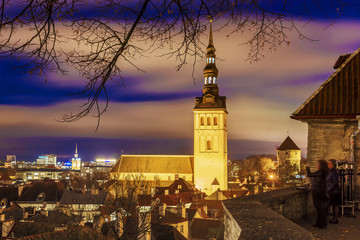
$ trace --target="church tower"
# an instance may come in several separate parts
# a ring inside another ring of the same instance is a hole
[[[219,96],[218,77],[218,70],[215,63],[216,58],[212,32],[212,24],[210,21],[209,45],[208,43],[206,58],[206,65],[203,71],[204,75],[204,83],[202,96],[196,98],[194,110],[194,179],[195,187],[209,195],[216,190],[212,185],[214,181],[218,183],[218,187],[222,190],[227,190],[227,121],[226,96]]]
[[[80,159],[78,153],[77,149],[77,145],[76,143],[75,155],[74,153],[74,158],[72,158],[72,170],[80,170],[81,166],[81,157]]]

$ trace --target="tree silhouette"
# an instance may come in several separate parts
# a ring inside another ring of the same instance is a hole
[[[79,112],[64,115],[61,121],[72,121],[80,119],[95,110],[95,116],[100,122],[100,116],[107,110],[108,100],[107,83],[112,80],[121,80],[124,62],[129,63],[137,69],[141,70],[137,63],[138,59],[145,55],[153,55],[157,50],[167,48],[162,57],[175,57],[178,62],[177,70],[190,61],[194,64],[198,59],[203,57],[204,44],[200,42],[200,37],[206,30],[209,17],[217,22],[219,29],[224,28],[230,29],[229,36],[237,32],[245,32],[250,33],[250,38],[246,43],[250,45],[249,60],[256,61],[262,58],[264,49],[269,48],[273,49],[282,44],[290,44],[287,35],[292,30],[296,31],[300,38],[307,38],[301,32],[299,26],[305,22],[295,24],[300,17],[306,21],[312,21],[310,8],[314,6],[321,10],[329,7],[340,14],[344,7],[348,5],[345,0],[320,1],[314,0],[300,0],[302,8],[300,12],[292,11],[291,1],[283,0],[274,2],[255,0],[221,0],[217,1],[193,0],[143,0],[139,1],[109,0],[88,1],[84,0],[0,0],[0,56],[26,62],[26,66],[31,68],[30,73],[41,75],[46,79],[46,75],[53,71],[65,74],[67,63],[78,70],[85,80],[84,88],[76,94],[86,99]],[[70,51],[64,50],[60,45],[72,41],[80,46]],[[100,105],[100,99],[106,99],[104,104]]]

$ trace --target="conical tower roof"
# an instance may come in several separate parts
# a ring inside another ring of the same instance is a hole
[[[276,149],[279,150],[300,150],[300,149],[289,136],[283,141],[283,143]]]

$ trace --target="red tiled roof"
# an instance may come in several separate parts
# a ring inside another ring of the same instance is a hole
[[[356,118],[357,115],[360,115],[360,79],[359,75],[360,71],[360,48],[348,57],[343,57],[343,59],[339,59],[335,67],[339,67],[298,109],[292,114],[291,118],[298,119],[327,118]],[[341,64],[341,67],[337,66]]]
[[[154,201],[158,198],[160,201],[160,203],[164,203],[168,206],[177,206],[180,202],[185,204],[193,202],[197,195],[192,192],[183,192],[183,193],[164,195],[154,195],[156,196],[152,197],[149,195],[139,195],[139,205],[142,206],[150,206],[152,202],[153,201]]]
[[[188,221],[188,219],[180,216],[177,214],[173,213],[169,211],[166,211],[165,214],[165,216],[161,216],[157,214],[157,221],[156,218],[152,220],[154,221],[152,222],[157,223],[164,224],[168,225],[180,223]]]
[[[190,208],[202,208],[203,206],[207,206],[208,212],[208,216],[209,214],[209,212],[212,211],[214,215],[215,218],[222,218],[224,214],[222,202],[221,200],[212,200],[200,199],[195,202],[192,202]]]

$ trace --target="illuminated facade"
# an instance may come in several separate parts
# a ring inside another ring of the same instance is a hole
[[[301,151],[299,147],[294,143],[292,139],[288,136],[281,145],[277,148],[276,153],[277,151],[277,158],[279,165],[288,164],[295,165],[298,174],[300,171]]]
[[[213,188],[219,188],[222,190],[227,190],[227,121],[226,96],[219,96],[219,88],[217,84],[218,71],[215,64],[216,57],[212,34],[212,27],[210,24],[210,30],[209,43],[207,48],[206,61],[206,65],[204,69],[204,84],[202,97],[197,97],[193,111],[194,113],[194,177],[195,187],[208,194],[218,190]],[[212,184],[214,181],[220,183],[216,186]]]
[[[227,121],[226,96],[219,96],[219,88],[217,84],[218,71],[215,64],[215,48],[213,43],[212,28],[210,23],[209,44],[207,48],[206,61],[206,65],[204,69],[204,83],[202,96],[196,98],[193,110],[194,114],[194,156],[184,155],[122,155],[116,163],[110,172],[110,179],[123,180],[129,175],[136,176],[141,176],[149,181],[157,181],[163,186],[170,185],[178,176],[195,185],[195,187],[209,195],[218,189],[227,190]]]
[[[80,170],[81,166],[81,158],[79,158],[77,149],[77,145],[76,143],[75,155],[74,153],[74,158],[72,158],[72,164],[71,169],[74,170]]]
[[[38,157],[37,161],[37,165],[52,165],[57,166],[57,156],[53,154],[48,154],[46,155],[42,155]]]

